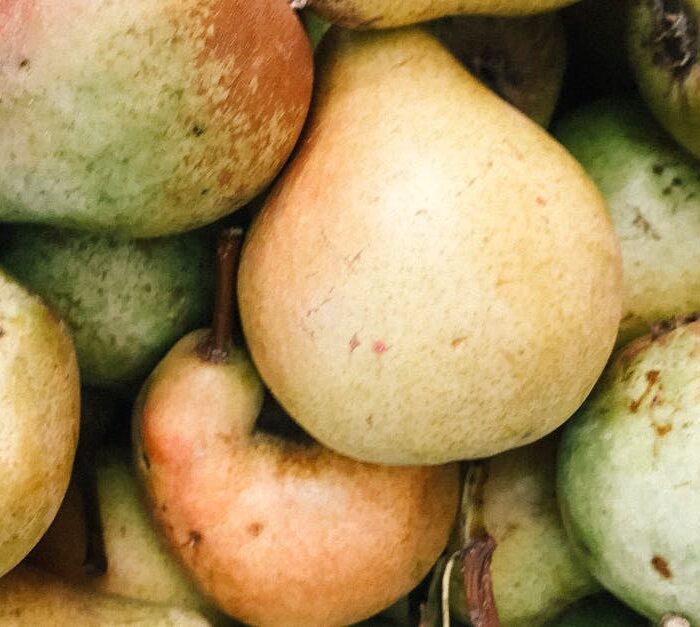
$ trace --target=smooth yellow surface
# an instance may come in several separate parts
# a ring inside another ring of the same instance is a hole
[[[77,442],[79,423],[79,385],[77,365],[72,341],[64,325],[38,297],[30,294],[0,270],[0,475],[2,482],[0,493],[0,576],[12,568],[29,552],[49,526],[67,489]]]
[[[385,28],[412,24],[434,19],[448,15],[526,15],[550,11],[573,3],[577,0],[310,0],[308,5],[312,10],[330,21],[349,28]]]
[[[314,109],[299,150],[254,223],[244,247],[239,276],[239,302],[244,331],[254,361],[268,387],[288,412],[322,443],[350,457],[381,463],[432,463],[487,456],[537,440],[560,425],[579,406],[599,376],[612,348],[621,312],[621,258],[603,198],[578,163],[543,130],[476,81],[434,38],[416,28],[394,31],[330,33],[323,47]]]

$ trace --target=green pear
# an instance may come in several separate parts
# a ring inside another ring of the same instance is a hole
[[[623,313],[617,342],[622,345],[635,337],[647,333],[658,320],[700,309],[700,213],[697,208],[700,197],[700,180],[697,162],[673,142],[636,100],[619,98],[595,102],[571,113],[560,121],[554,133],[587,170],[607,199],[614,226],[620,240],[623,260]]]
[[[605,593],[601,593],[586,598],[574,604],[551,622],[547,623],[546,627],[649,627],[649,622],[637,614],[610,595]]]
[[[473,74],[505,100],[543,126],[547,126],[555,109],[562,84],[566,62],[566,42],[560,17],[556,12],[527,17],[511,18],[456,16],[444,18],[431,23],[430,28],[446,46]]]
[[[302,127],[310,100],[313,68],[309,40],[287,0],[260,0],[264,7],[253,10],[248,0],[142,0],[138,2],[113,2],[109,0],[39,0],[4,4],[0,26],[0,120],[0,221],[46,223],[64,227],[111,231],[135,237],[152,237],[188,230],[213,221],[242,205],[268,185],[288,157]]]
[[[555,492],[555,477],[556,439],[549,437],[534,444],[501,454],[488,460],[482,499],[480,506],[484,529],[497,541],[490,568],[499,620],[504,627],[534,627],[543,625],[576,600],[596,591],[600,586],[585,569],[570,546],[561,520]],[[451,605],[457,618],[469,623],[469,614],[465,605],[463,575],[460,568],[452,571],[450,591]]]
[[[417,23],[457,14],[474,15],[526,15],[550,11],[571,4],[577,0],[308,0],[307,4],[315,12],[326,19],[347,28],[365,29],[370,28],[387,28]]]
[[[0,579],[0,624],[10,627],[35,627],[42,624],[69,625],[84,627],[203,627],[210,624],[204,617],[192,610],[142,602],[99,593],[67,583],[52,575],[22,564]]]
[[[214,325],[186,335],[170,350],[145,383],[134,410],[133,433],[134,456],[150,512],[168,546],[208,598],[228,614],[246,623],[263,627],[342,626],[368,618],[394,604],[424,578],[445,547],[457,512],[460,480],[457,465],[394,467],[368,464],[348,459],[319,446],[290,419],[268,394],[232,327],[234,268],[242,237],[226,230],[221,238]]]
[[[700,463],[696,448],[700,445],[700,413],[697,400],[700,393],[700,322],[693,316],[660,324],[653,333],[636,340],[617,353],[583,408],[564,428],[558,457],[557,488],[565,527],[581,561],[604,586],[634,610],[656,622],[669,613],[685,616],[692,625],[700,624],[700,528],[697,523],[700,512],[700,493],[698,486]]]
[[[211,610],[211,606],[195,589],[157,534],[141,499],[140,487],[132,467],[130,451],[122,449],[101,448],[96,456],[97,494],[104,541],[107,569],[102,576],[92,576],[84,571],[84,557],[86,553],[84,503],[76,482],[72,484],[53,523],[29,557],[32,563],[65,579],[97,592],[113,594],[149,602],[195,609],[202,611]]]
[[[213,288],[213,257],[210,239],[205,232],[196,232],[150,240],[131,240],[109,235],[63,230],[40,226],[15,226],[10,231],[9,239],[0,250],[0,263],[26,285],[44,297],[66,321],[73,333],[83,383],[100,387],[123,388],[131,384],[139,385],[166,351],[182,334],[200,326],[208,319]]]
[[[420,464],[489,456],[537,440],[563,423],[587,396],[611,352],[620,318],[621,262],[619,248],[602,196],[578,163],[541,128],[476,80],[436,39],[418,28],[392,31],[327,33],[321,56],[315,103],[300,147],[252,224],[243,249],[238,289],[242,325],[254,363],[274,396],[297,422],[324,445],[350,457],[379,463]]]
[[[307,10],[301,12],[301,17],[310,40],[313,49],[315,50],[325,34],[331,25],[311,11]]]
[[[11,569],[29,552],[49,526],[57,511],[67,488],[78,440],[80,398],[78,369],[72,341],[65,325],[39,298],[29,292],[0,270],[0,443],[0,475],[3,481],[0,496],[0,576]]]
[[[695,155],[700,157],[700,66],[698,62],[698,24],[700,20],[700,0],[629,0],[626,37],[628,59],[640,93],[656,117],[676,141]]]

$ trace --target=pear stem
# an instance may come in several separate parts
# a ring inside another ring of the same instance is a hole
[[[467,488],[463,505],[465,534],[462,551],[465,596],[471,624],[475,627],[500,627],[500,623],[494,597],[490,565],[497,544],[491,535],[486,531],[483,518],[484,490],[488,472],[488,464],[486,460],[479,460],[470,464],[467,476]]]
[[[85,524],[85,554],[83,564],[83,572],[90,577],[98,577],[104,575],[107,571],[108,566],[104,541],[104,536],[99,504],[99,496],[97,487],[95,447],[92,442],[85,446],[79,447],[76,453],[76,459],[78,486],[82,499]]]
[[[238,227],[230,227],[223,230],[220,235],[217,251],[217,280],[211,333],[200,347],[200,355],[204,360],[214,362],[221,362],[225,360],[232,346],[242,345],[242,335],[235,311],[235,303],[237,279],[237,274],[243,237],[243,230]]]

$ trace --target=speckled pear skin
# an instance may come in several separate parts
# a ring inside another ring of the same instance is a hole
[[[685,0],[677,2],[630,0],[625,18],[627,59],[637,85],[640,95],[659,121],[677,142],[697,157],[700,157],[700,65],[698,61],[698,22],[700,18],[700,0]]]
[[[0,270],[0,475],[3,479],[0,494],[0,576],[16,565],[36,544],[55,516],[68,485],[78,437],[80,405],[78,370],[72,342],[66,327],[38,297],[31,294]]]
[[[135,237],[152,237],[193,229],[228,214],[261,191],[277,173],[292,150],[308,110],[313,72],[310,45],[302,26],[286,0],[147,0],[114,3],[108,0],[15,0],[0,4],[0,120],[0,220],[8,222],[36,222],[92,230],[107,230]]]
[[[617,353],[587,403],[564,428],[558,458],[557,492],[567,532],[581,560],[604,587],[636,611],[657,623],[665,613],[679,613],[694,625],[700,623],[700,554],[700,529],[697,523],[700,510],[700,457],[696,454],[700,443],[700,413],[698,402],[700,391],[700,322],[682,323],[675,330],[661,329],[656,333],[636,340]]]
[[[435,19],[449,15],[527,15],[550,11],[572,4],[577,0],[309,0],[308,5],[313,11],[328,20],[344,27],[361,29],[372,28],[379,29],[413,24]]]
[[[496,542],[491,568],[495,599],[502,627],[537,627],[543,625],[576,600],[598,591],[600,586],[581,563],[568,541],[560,515],[555,490],[555,463],[557,447],[557,436],[550,436],[533,444],[493,457],[488,461],[483,496],[483,522],[486,529]],[[469,615],[465,604],[463,574],[455,568],[450,587],[451,603],[455,616],[469,624]]]
[[[144,385],[133,415],[134,458],[144,486],[149,509],[162,536],[202,591],[223,610],[243,623],[265,627],[338,627],[355,623],[391,606],[420,582],[444,549],[456,515],[460,486],[458,466],[406,467],[373,466],[341,457],[313,442],[299,443],[255,428],[263,399],[263,385],[245,351],[233,349],[223,363],[204,362],[197,349],[210,333],[205,330],[186,335],[171,350]]]
[[[575,111],[562,119],[554,129],[555,135],[586,169],[607,199],[612,219],[620,241],[623,260],[623,312],[617,342],[621,346],[648,332],[659,320],[700,310],[700,250],[696,244],[700,239],[700,213],[698,209],[700,186],[697,161],[672,141],[644,108],[630,99],[619,98],[602,100]]]
[[[66,582],[54,576],[23,564],[0,580],[0,623],[13,627],[34,627],[45,624],[64,625],[79,625],[87,627],[205,627],[211,625],[203,616],[192,610],[144,602],[117,596],[98,593]]]
[[[169,348],[184,334],[206,323],[210,316],[214,278],[214,240],[207,231],[146,240],[133,240],[115,236],[30,225],[18,225],[8,229],[10,235],[0,250],[0,264],[51,304],[72,330],[83,383],[120,390],[130,385],[138,387]]]
[[[376,463],[427,464],[488,456],[537,440],[558,427],[578,408],[601,372],[614,344],[621,309],[621,264],[619,248],[602,196],[577,162],[542,129],[474,79],[434,38],[417,28],[392,31],[331,31],[321,43],[316,101],[300,147],[251,227],[243,248],[238,291],[241,320],[251,355],[264,381],[289,414],[320,442],[344,455]]]

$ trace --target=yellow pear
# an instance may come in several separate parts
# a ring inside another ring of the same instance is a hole
[[[550,135],[483,86],[429,34],[417,28],[392,31],[331,31],[322,46],[315,106],[299,149],[251,227],[242,253],[238,289],[241,320],[251,355],[264,381],[287,412],[321,443],[345,455],[367,461],[396,464],[429,464],[489,456],[539,439],[559,426],[578,408],[600,374],[613,346],[621,314],[621,257],[604,199],[582,168]]]
[[[5,627],[33,627],[46,624],[62,626],[100,627],[203,627],[210,624],[205,618],[193,611],[169,606],[147,603],[99,593],[67,583],[54,576],[25,565],[21,565],[0,579],[0,623]]]
[[[348,28],[386,28],[412,24],[435,19],[449,15],[529,15],[553,10],[573,3],[577,0],[309,0],[307,4],[315,13],[332,22]]]
[[[10,570],[29,552],[49,526],[57,511],[68,485],[78,437],[80,405],[78,369],[73,344],[65,326],[39,298],[31,294],[0,270],[0,475],[2,482],[0,493],[0,576]]]

